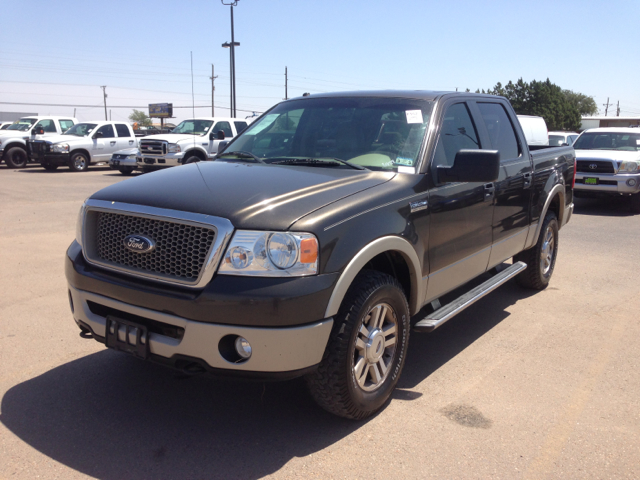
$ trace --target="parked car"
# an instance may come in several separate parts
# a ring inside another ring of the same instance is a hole
[[[590,129],[583,132],[576,141],[574,145],[577,159],[577,170],[575,184],[575,197],[610,197],[625,196],[629,198],[631,208],[634,213],[640,213],[640,130],[633,128],[624,128],[611,127]]]
[[[541,290],[549,285],[557,257],[559,230],[570,220],[573,209],[574,148],[551,147],[530,151],[513,109],[504,97],[466,93],[380,91],[314,95],[288,100],[273,107],[238,136],[214,160],[138,177],[106,188],[89,197],[80,210],[76,237],[67,252],[65,269],[73,318],[82,332],[109,347],[192,373],[209,371],[232,376],[277,379],[305,376],[313,399],[327,411],[356,420],[369,417],[385,405],[399,379],[407,353],[413,315],[413,331],[430,332],[514,276],[523,287]],[[462,286],[465,293],[442,307],[446,294]],[[464,286],[481,275],[480,285]]]
[[[48,138],[44,140],[29,140],[29,148],[33,159],[39,162],[47,170],[52,171],[63,165],[67,165],[70,170],[78,172],[87,170],[88,166],[100,162],[107,162],[115,151],[127,148],[137,148],[138,142],[135,138],[131,126],[125,123],[118,122],[96,121],[79,123],[75,125],[63,134]]]
[[[173,129],[171,133],[147,136],[140,140],[140,156],[137,160],[139,168],[143,171],[169,167],[211,159],[217,153],[220,142],[230,140],[236,136],[238,130],[242,131],[248,125],[247,121],[230,118],[210,117],[204,117],[185,120]]]
[[[559,132],[555,131],[548,133],[549,145],[554,146],[573,145],[579,134],[575,132]]]
[[[24,117],[10,125],[7,129],[0,131],[0,159],[4,160],[9,168],[22,168],[27,165],[30,155],[27,140],[32,140],[52,137],[63,133],[77,123],[77,119],[66,117],[44,116],[34,116],[32,117]]]
[[[519,121],[529,146],[549,146],[549,136],[546,123],[543,117],[524,115],[516,115]]]
[[[0,130],[4,130],[8,128],[13,122],[0,122]]]
[[[109,162],[110,168],[120,171],[123,175],[131,175],[134,170],[136,170],[137,166],[136,158],[140,155],[138,147],[121,150],[114,152]]]

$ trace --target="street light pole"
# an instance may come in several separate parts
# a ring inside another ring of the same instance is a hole
[[[230,48],[230,109],[232,118],[236,118],[236,93],[235,70],[235,47],[240,46],[240,42],[235,42],[234,34],[234,30],[233,7],[236,6],[239,0],[233,0],[226,4],[224,0],[221,0],[222,5],[230,5],[231,31],[231,42],[226,42],[221,46],[224,48]]]

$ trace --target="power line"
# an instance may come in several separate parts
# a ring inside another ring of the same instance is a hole
[[[89,108],[100,108],[102,105],[89,105],[67,104],[34,103],[28,102],[10,102],[0,101],[0,104],[9,105],[18,105],[39,106],[62,107]],[[117,108],[136,109],[143,108],[148,108],[148,105],[140,106],[130,106],[115,105],[108,107],[113,109]],[[188,105],[186,106],[173,106],[174,109],[179,109],[184,108],[188,109],[195,108],[210,108],[212,105],[202,105],[196,106]],[[238,109],[239,111],[251,113],[255,112],[258,113],[264,113],[257,110],[250,110]],[[230,110],[230,107],[217,107],[223,109]]]

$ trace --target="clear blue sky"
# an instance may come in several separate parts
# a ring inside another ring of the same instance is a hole
[[[619,102],[622,116],[640,116],[640,0],[582,1],[483,1],[462,0],[453,2],[354,0],[240,0],[234,11],[236,40],[242,44],[236,51],[238,118],[263,111],[284,97],[284,66],[289,71],[289,98],[308,92],[377,89],[402,89],[445,90],[487,88],[522,77],[525,81],[549,79],[561,87],[593,96],[603,112],[607,96],[613,104]],[[193,55],[195,105],[211,105],[211,64],[216,65],[215,115],[227,116],[229,104],[229,51],[220,45],[230,39],[230,12],[219,0],[121,1],[100,2],[68,0],[60,2],[2,0],[2,32],[0,43],[0,101],[97,106],[76,108],[79,120],[104,119],[101,85],[107,85],[107,105],[114,120],[125,120],[131,112],[130,107],[165,101],[181,107],[191,105],[190,51]],[[12,105],[0,102],[0,111],[19,111],[71,115],[73,106]],[[178,120],[191,116],[191,109],[175,109]],[[196,115],[211,115],[209,107],[196,109]]]

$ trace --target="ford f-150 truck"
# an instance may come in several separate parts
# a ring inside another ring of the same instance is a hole
[[[119,150],[130,148],[137,148],[138,141],[135,137],[131,126],[125,123],[105,121],[82,122],[75,125],[63,134],[40,140],[29,140],[29,147],[31,158],[39,162],[48,171],[56,170],[60,165],[67,165],[71,171],[78,172],[87,170],[89,165],[109,161],[113,153]]]
[[[75,118],[67,117],[43,116],[35,116],[31,117],[24,117],[14,123],[5,130],[0,131],[0,159],[4,160],[9,168],[22,168],[26,166],[30,156],[27,143],[30,140],[46,138],[59,135],[65,132],[78,122]]]
[[[173,129],[171,133],[146,136],[140,140],[140,155],[137,159],[139,169],[146,172],[152,170],[208,160],[215,156],[218,151],[218,145],[226,139],[230,140],[247,126],[247,121],[231,118],[222,118],[205,117],[185,120]]]
[[[504,97],[456,92],[384,91],[311,95],[282,102],[264,114],[236,138],[214,160],[142,176],[107,187],[88,198],[80,209],[76,239],[67,250],[66,271],[72,315],[83,336],[105,343],[107,347],[189,372],[210,372],[241,377],[282,378],[305,376],[312,397],[326,410],[351,419],[367,418],[385,405],[399,379],[409,344],[410,331],[430,332],[513,276],[522,286],[543,290],[549,283],[557,259],[559,231],[572,217],[575,158],[573,147],[549,147],[530,152],[515,113]]]
[[[577,166],[575,197],[616,197],[625,196],[629,198],[631,210],[635,213],[640,213],[640,131],[635,128],[618,128],[611,127],[590,129],[582,133],[573,146],[576,150]]]

